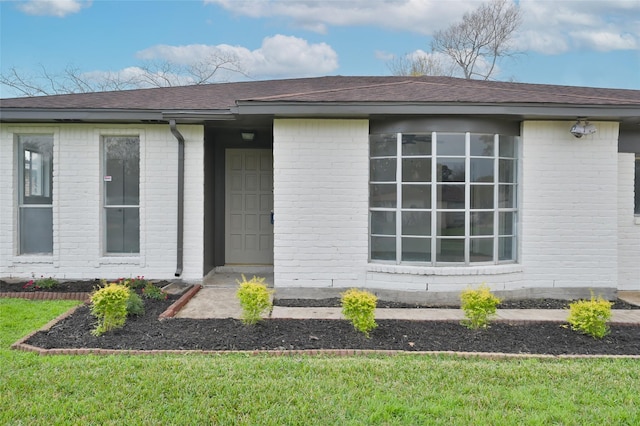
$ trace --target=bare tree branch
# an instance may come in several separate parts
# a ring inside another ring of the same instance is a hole
[[[21,96],[36,96],[69,93],[78,93],[123,90],[150,87],[164,87],[186,85],[208,84],[223,80],[220,74],[237,73],[246,76],[240,65],[239,59],[233,54],[221,53],[217,55],[210,55],[192,64],[185,65],[165,60],[147,62],[138,67],[134,67],[118,72],[83,72],[76,66],[68,65],[63,72],[55,74],[50,71],[44,66],[40,65],[37,74],[30,74],[22,73],[15,68],[10,68],[8,73],[0,75],[0,83],[16,91]]]
[[[416,54],[412,55],[408,54],[399,57],[395,57],[386,64],[393,75],[404,76],[413,76],[430,75],[432,76],[439,75],[453,76],[454,70],[451,66],[448,66],[441,60],[434,55],[420,55]]]
[[[464,14],[461,22],[452,25],[446,29],[435,32],[431,46],[433,52],[440,52],[449,56],[460,68],[467,79],[477,77],[487,80],[493,75],[497,64],[502,58],[515,54],[510,43],[514,32],[519,28],[522,19],[517,5],[508,0],[492,0],[488,3],[483,4],[473,12]]]

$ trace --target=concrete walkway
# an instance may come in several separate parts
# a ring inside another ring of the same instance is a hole
[[[177,313],[176,318],[241,318],[241,308],[236,293],[238,285],[228,282],[205,286]],[[464,318],[463,312],[459,309],[443,309],[423,308],[413,309],[377,308],[376,313],[376,319],[390,319],[413,320],[447,320],[458,321]],[[495,319],[515,322],[530,321],[566,321],[568,314],[567,310],[536,309],[532,310],[522,309],[498,309]],[[342,319],[341,308],[322,308],[314,307],[308,308],[275,306],[269,318],[292,319]],[[640,324],[640,309],[636,310],[613,310],[611,323]],[[640,304],[640,291],[636,298],[624,298],[627,302]]]

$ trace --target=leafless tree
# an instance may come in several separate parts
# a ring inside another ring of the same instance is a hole
[[[67,66],[62,72],[54,73],[48,70],[45,66],[40,65],[36,73],[24,73],[13,67],[9,69],[8,73],[0,75],[0,84],[11,88],[21,96],[35,96],[59,94],[122,90],[155,87],[164,87],[182,85],[197,85],[225,81],[219,77],[222,72],[246,75],[242,69],[239,59],[235,55],[222,53],[205,57],[198,61],[186,65],[166,60],[145,62],[141,66],[129,68],[118,72],[82,72],[78,67],[71,65]]]
[[[435,55],[431,54],[409,54],[398,57],[395,57],[386,64],[393,75],[402,76],[414,76],[429,75],[434,76],[439,75],[452,76],[454,72],[453,67],[447,65]]]
[[[434,33],[431,45],[432,52],[440,52],[449,56],[460,67],[466,79],[479,78],[486,80],[490,78],[494,72],[497,64],[502,58],[510,56],[516,53],[511,44],[513,34],[519,27],[522,19],[519,8],[509,0],[492,0],[488,3],[484,3],[472,12],[464,14],[461,22],[453,24],[447,28]]]

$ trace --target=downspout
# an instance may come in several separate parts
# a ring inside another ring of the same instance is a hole
[[[177,262],[175,276],[180,277],[183,271],[183,251],[184,217],[184,145],[185,141],[183,136],[177,129],[175,120],[171,119],[169,122],[171,132],[178,141],[178,182],[177,195],[178,199],[177,224]]]

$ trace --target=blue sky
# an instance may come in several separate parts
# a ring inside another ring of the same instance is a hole
[[[390,75],[388,64],[391,58],[409,54],[428,53],[431,33],[461,19],[463,12],[476,9],[480,0],[323,0],[198,0],[176,1],[54,0],[20,1],[0,0],[0,68],[3,74],[13,67],[25,75],[34,74],[41,65],[54,74],[72,66],[87,74],[135,72],[144,60],[168,60],[188,64],[207,55],[225,53],[237,58],[248,77],[219,74],[223,80],[284,78],[329,75]],[[518,0],[524,20],[514,42],[521,54],[514,60],[501,63],[497,79],[533,83],[640,89],[640,0]],[[0,87],[0,96],[9,97],[18,95],[6,87]]]

